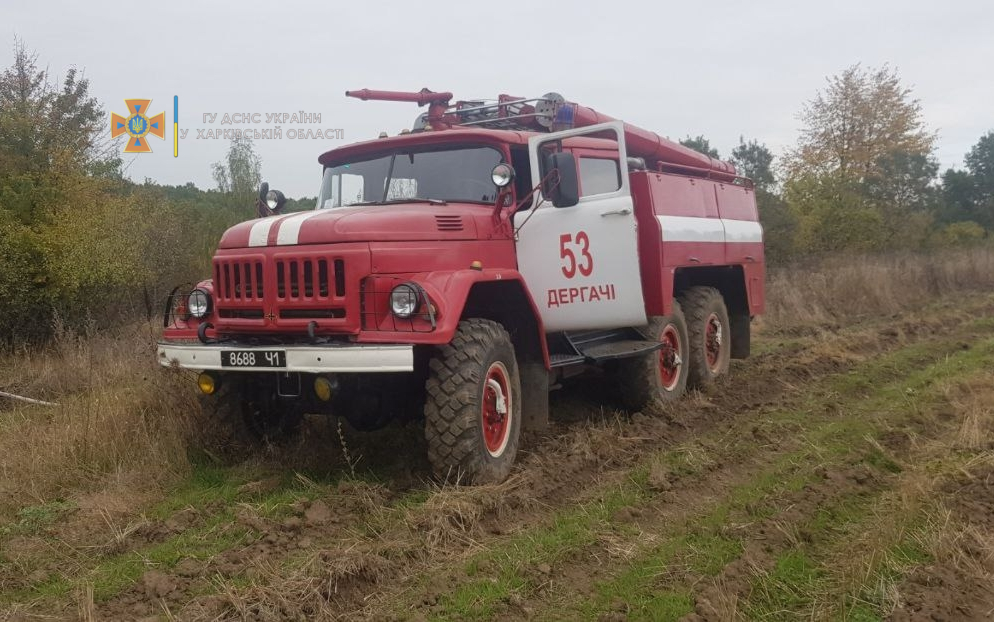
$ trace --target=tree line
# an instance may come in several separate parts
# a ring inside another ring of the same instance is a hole
[[[860,252],[934,248],[972,244],[985,240],[994,228],[994,130],[981,136],[965,157],[965,170],[949,169],[940,176],[935,151],[936,134],[927,128],[920,101],[901,82],[895,68],[885,67],[873,69],[855,65],[828,79],[827,86],[804,104],[798,117],[802,125],[798,144],[777,158],[762,142],[741,139],[729,156],[740,172],[754,181],[769,260],[777,262],[805,255],[836,252]],[[704,136],[684,138],[680,143],[716,158],[722,157]]]
[[[119,147],[109,139],[103,107],[89,92],[89,81],[73,68],[57,83],[37,62],[37,56],[16,43],[14,63],[0,74],[0,298],[6,306],[0,317],[0,347],[42,341],[50,336],[55,325],[97,329],[144,315],[157,317],[166,294],[176,284],[194,282],[206,273],[218,239],[226,228],[251,216],[262,165],[247,138],[233,142],[225,159],[211,167],[217,188],[201,190],[192,183],[175,186],[127,180]],[[797,146],[776,157],[762,142],[742,139],[729,158],[754,182],[770,260],[781,261],[814,253],[901,249],[970,244],[985,239],[994,227],[994,131],[983,136],[965,158],[966,168],[939,174],[934,151],[936,135],[925,127],[921,106],[891,68],[867,69],[857,65],[828,80],[828,85],[801,109],[802,130]],[[721,157],[703,136],[680,142],[714,157]],[[311,208],[315,199],[290,200],[287,211]]]

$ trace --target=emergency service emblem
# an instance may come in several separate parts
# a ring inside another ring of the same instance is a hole
[[[165,136],[165,116],[163,111],[151,118],[147,116],[151,99],[126,99],[125,102],[130,115],[126,118],[116,113],[111,113],[111,137],[115,138],[126,133],[128,137],[124,153],[147,153],[152,151],[147,138],[149,134],[164,140]]]

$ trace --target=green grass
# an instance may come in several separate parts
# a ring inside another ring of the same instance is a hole
[[[812,597],[812,586],[820,579],[822,572],[817,563],[801,551],[790,550],[777,557],[772,570],[753,583],[753,589],[746,611],[750,618],[777,619],[782,615],[789,613],[809,604]]]
[[[19,510],[16,515],[16,522],[0,526],[0,537],[15,535],[31,535],[54,523],[62,517],[76,508],[76,504],[71,501],[59,499],[44,504],[24,507]]]
[[[551,523],[541,528],[529,530],[506,540],[499,547],[476,556],[466,564],[465,573],[471,579],[440,599],[443,609],[439,619],[475,620],[491,618],[495,613],[497,606],[516,592],[520,593],[533,583],[528,573],[536,574],[535,568],[541,564],[553,565],[574,551],[590,546],[596,542],[599,526],[607,522],[614,513],[624,508],[636,505],[645,500],[645,489],[630,480],[621,486],[611,489],[599,499],[582,504],[576,508],[556,514]],[[488,568],[485,577],[479,568]]]
[[[139,579],[148,569],[170,569],[180,561],[187,558],[206,560],[224,551],[254,539],[255,531],[234,524],[234,514],[225,512],[214,516],[202,527],[185,531],[157,545],[139,552],[133,552],[109,558],[87,573],[85,580],[93,584],[94,600],[103,601],[115,595]]]

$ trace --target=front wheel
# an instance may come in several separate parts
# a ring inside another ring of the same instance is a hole
[[[425,418],[429,460],[437,477],[447,480],[479,484],[502,482],[509,474],[516,455],[520,432],[520,380],[513,346],[507,331],[499,324],[485,319],[470,319],[460,323],[453,339],[449,344],[439,347],[436,355],[430,362],[426,389]]]
[[[688,355],[688,332],[683,312],[678,302],[673,300],[672,312],[668,317],[658,316],[651,317],[648,325],[641,330],[647,338],[660,341],[661,346],[657,351],[644,355],[620,360],[614,371],[614,378],[620,403],[626,410],[635,411],[643,409],[654,401],[667,402],[675,400],[682,396],[686,389],[688,374],[686,362]]]
[[[202,410],[210,416],[211,425],[219,426],[217,430],[228,443],[235,446],[251,446],[256,443],[282,441],[294,435],[299,429],[302,419],[301,412],[290,403],[280,400],[277,394],[275,379],[263,376],[238,374],[224,377],[217,392],[213,395],[200,397]]]

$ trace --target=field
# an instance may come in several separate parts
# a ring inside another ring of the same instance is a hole
[[[772,272],[768,286],[769,312],[758,322],[751,359],[733,362],[730,379],[665,410],[624,415],[602,401],[597,379],[567,386],[552,395],[554,425],[548,433],[527,437],[512,477],[500,486],[440,486],[430,480],[418,425],[361,435],[335,420],[309,419],[300,440],[254,452],[232,445],[202,413],[189,376],[157,369],[151,354],[157,328],[141,323],[114,334],[77,335],[63,331],[47,350],[9,353],[0,362],[0,389],[56,402],[56,407],[0,401],[0,619],[171,620],[373,619],[444,620],[839,620],[991,619],[994,608],[994,252],[983,249],[941,255],[833,260]]]

